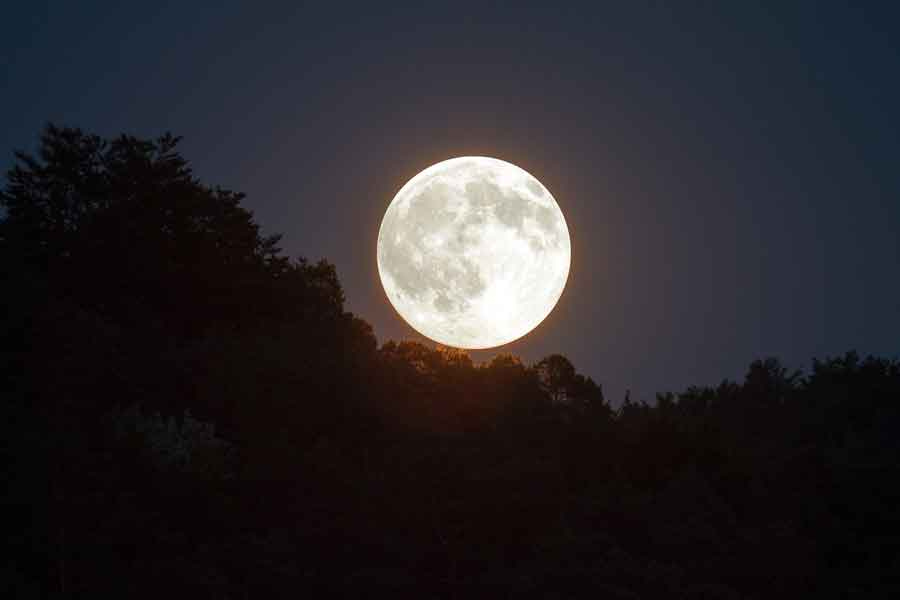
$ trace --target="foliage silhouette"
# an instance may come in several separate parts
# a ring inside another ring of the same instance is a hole
[[[294,595],[314,583],[364,592],[383,585],[420,592],[446,587],[466,595],[488,585],[539,597],[775,597],[881,595],[898,567],[900,362],[852,354],[813,362],[810,373],[790,372],[774,358],[752,362],[744,381],[659,394],[652,406],[629,399],[614,413],[597,384],[556,353],[530,366],[506,353],[476,365],[465,352],[408,341],[377,343],[369,324],[344,310],[343,293],[333,265],[286,258],[240,205],[243,195],[198,183],[170,134],[151,141],[124,135],[112,140],[48,125],[36,156],[19,152],[0,199],[5,211],[0,227],[0,254],[5,280],[2,362],[6,459],[9,465],[5,513],[22,516],[8,537],[15,558],[3,572],[8,597],[129,596],[269,597]]]

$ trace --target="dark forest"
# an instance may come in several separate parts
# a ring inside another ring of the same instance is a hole
[[[900,361],[854,354],[814,359],[806,370],[792,371],[770,356],[751,361],[743,379],[661,393],[651,403],[604,398],[602,385],[581,373],[560,351],[530,365],[507,353],[477,365],[462,351],[409,341],[379,343],[367,321],[346,311],[339,277],[331,263],[287,257],[241,204],[243,195],[198,181],[172,134],[149,140],[125,135],[109,140],[74,129],[48,125],[34,154],[18,152],[1,193],[0,250],[3,278],[2,346],[3,450],[8,468],[3,498],[10,549],[1,577],[5,598],[267,598],[299,596],[324,587],[335,591],[498,596],[633,598],[888,597],[900,567]]]

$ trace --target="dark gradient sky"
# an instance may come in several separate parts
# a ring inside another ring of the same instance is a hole
[[[49,120],[111,136],[123,131],[148,136],[168,131],[184,136],[183,150],[202,180],[248,193],[247,204],[269,232],[283,232],[286,252],[335,262],[352,310],[372,322],[380,339],[415,336],[390,307],[376,277],[375,243],[382,213],[398,188],[423,167],[452,156],[481,153],[514,162],[534,174],[553,192],[567,217],[573,241],[573,265],[568,286],[555,311],[534,333],[506,348],[532,360],[557,350],[604,385],[615,404],[627,388],[648,401],[655,391],[740,377],[752,358],[776,354],[792,367],[807,367],[810,358],[855,350],[898,356],[900,335],[900,69],[898,16],[889,3],[835,8],[824,3],[774,4],[767,8],[715,2],[689,9],[686,2],[579,6],[447,3],[446,11],[375,2],[377,13],[345,7],[301,9],[293,2],[195,4],[152,2],[130,7],[86,2],[21,2],[4,8],[0,26],[0,147],[9,166],[14,148],[32,149],[42,125]]]

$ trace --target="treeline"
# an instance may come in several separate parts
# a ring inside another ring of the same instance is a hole
[[[381,587],[405,590],[574,597],[582,593],[616,598],[873,597],[888,592],[900,558],[900,362],[852,354],[815,362],[807,373],[789,372],[774,358],[751,363],[744,381],[659,395],[653,405],[629,402],[612,411],[599,386],[559,354],[529,365],[506,353],[475,365],[465,352],[411,342],[377,344],[369,324],[344,310],[343,290],[330,263],[288,259],[278,248],[278,236],[263,236],[237,193],[201,184],[177,149],[178,137],[108,139],[48,125],[36,154],[18,153],[1,195],[0,258],[4,280],[1,361],[7,473],[3,511],[16,522],[7,536],[13,558],[3,566],[4,597],[275,597],[307,594],[314,584],[372,594]]]

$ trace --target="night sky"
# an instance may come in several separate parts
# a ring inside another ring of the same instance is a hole
[[[123,132],[152,137],[169,130],[184,137],[182,149],[202,181],[241,191],[267,233],[281,232],[286,253],[335,262],[351,309],[372,323],[380,340],[417,336],[392,310],[378,280],[374,247],[381,218],[394,193],[420,169],[449,157],[474,154],[499,157],[527,169],[551,190],[566,215],[574,247],[570,281],[555,311],[536,331],[504,349],[532,360],[559,351],[605,387],[614,406],[629,387],[634,397],[651,401],[654,392],[739,377],[753,358],[776,355],[792,368],[849,350],[897,357],[900,334],[900,117],[900,14],[879,6],[833,8],[822,3],[794,4],[719,3],[685,10],[686,2],[577,7],[447,3],[447,10],[366,2],[372,12],[334,4],[333,12],[298,8],[294,2],[196,4],[152,2],[137,5],[20,2],[4,8],[0,29],[0,145],[7,168],[14,149],[34,149],[41,126],[49,121],[111,136]]]

